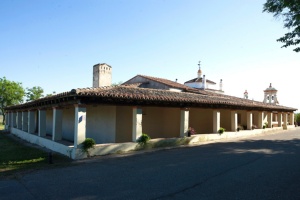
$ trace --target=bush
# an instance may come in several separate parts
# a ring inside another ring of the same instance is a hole
[[[190,127],[189,128],[189,129],[187,133],[189,138],[192,134],[193,135],[197,133],[196,132],[194,128]]]
[[[142,146],[146,145],[151,138],[146,134],[144,132],[137,140],[138,144]]]
[[[225,129],[221,127],[220,128],[218,131],[218,132],[220,135],[224,133],[225,131]]]
[[[84,152],[88,154],[88,158],[89,156],[89,149],[94,148],[94,146],[96,143],[94,139],[90,138],[86,138],[82,143],[82,149]]]
[[[238,125],[237,130],[237,131],[244,130],[244,127],[242,125]]]

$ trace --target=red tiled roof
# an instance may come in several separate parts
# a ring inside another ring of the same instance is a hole
[[[118,105],[118,104],[133,105],[148,105],[161,106],[184,107],[199,107],[222,108],[254,110],[285,111],[294,111],[297,109],[276,105],[272,105],[260,102],[244,99],[226,95],[213,93],[214,92],[203,91],[205,94],[186,92],[176,92],[168,90],[141,88],[120,85],[122,86],[115,86],[91,88],[74,89],[68,92],[43,98],[38,100],[15,106],[8,107],[7,110],[22,109],[30,109],[34,107],[53,106],[53,104],[62,105],[69,103],[70,104],[75,104],[74,99],[84,104],[93,103],[108,103]]]
[[[149,80],[157,82],[168,86],[172,88],[181,89],[185,91],[193,91],[197,92],[197,90],[194,90],[196,89],[190,87],[177,82],[162,78],[155,77],[143,75],[138,75],[129,80],[124,83],[125,84],[136,77],[139,76]]]

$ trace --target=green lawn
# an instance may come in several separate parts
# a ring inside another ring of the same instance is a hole
[[[71,163],[70,159],[64,156],[57,154],[53,153],[53,164],[49,164],[48,157],[48,153],[40,149],[29,146],[23,144],[25,142],[20,142],[16,140],[9,137],[8,133],[2,132],[0,130],[0,145],[1,149],[0,154],[0,178],[3,177],[15,176],[24,172],[45,168],[60,166]]]

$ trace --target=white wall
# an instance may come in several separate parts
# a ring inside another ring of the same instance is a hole
[[[97,144],[106,143],[114,143],[116,138],[116,106],[108,106],[101,105],[97,106],[87,106],[87,114],[86,133],[86,137],[89,138],[93,138],[96,142]]]
[[[53,111],[52,109],[48,109],[47,111],[46,109],[46,134],[51,135],[52,135],[53,129]]]
[[[132,140],[132,119],[133,119],[132,115],[133,110],[132,106],[117,106],[116,111],[116,142],[120,143],[121,142],[131,142]]]
[[[231,110],[227,110],[223,109],[225,110],[220,110],[220,127],[225,128],[226,131],[231,131]]]
[[[211,109],[192,108],[191,108],[189,112],[189,127],[191,127],[195,129],[197,133],[198,134],[209,133],[213,133],[213,110]]]
[[[62,110],[62,138],[73,142],[74,140],[74,129],[75,111],[75,107],[73,106],[69,107],[68,107]]]
[[[152,138],[164,138],[179,137],[180,135],[180,108],[175,108],[153,107],[142,107],[143,112],[142,127],[142,132],[147,134]]]

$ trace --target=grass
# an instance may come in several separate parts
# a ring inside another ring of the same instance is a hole
[[[155,141],[150,141],[144,145],[138,145],[136,149],[137,150],[149,149],[158,148],[171,147],[175,147],[183,145],[185,145],[189,144],[191,138],[187,137],[183,137],[185,138],[174,138],[166,139]]]
[[[40,169],[45,169],[45,168],[61,166],[66,164],[70,164],[71,160],[67,157],[63,156],[59,154],[53,154],[53,164],[49,164],[48,157],[48,153],[42,150],[28,145],[24,145],[25,141],[21,142],[13,138],[9,137],[9,133],[0,130],[0,145],[1,149],[0,154],[0,178],[7,177],[15,177],[24,173],[35,170]]]

